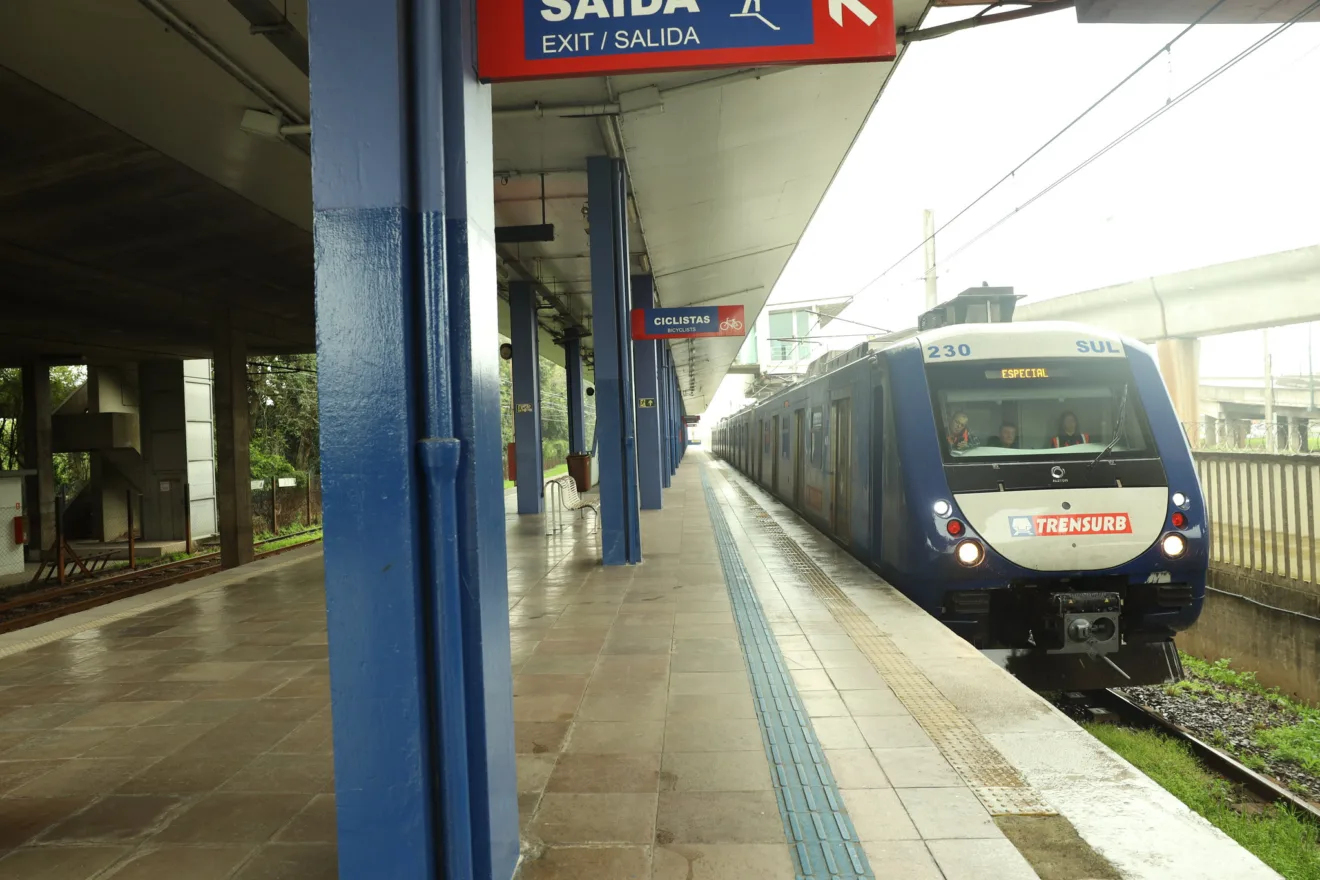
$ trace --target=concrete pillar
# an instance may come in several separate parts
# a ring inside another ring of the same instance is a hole
[[[568,413],[569,454],[584,454],[588,452],[589,440],[586,436],[585,425],[585,407],[584,403],[585,385],[583,364],[581,356],[581,343],[579,338],[573,337],[564,340]]]
[[[241,332],[235,328],[228,308],[219,308],[216,313],[214,348],[214,380],[218,524],[222,568],[232,568],[252,561],[254,555],[253,540],[250,459],[250,430],[247,391],[247,358],[246,343]]]
[[[25,477],[29,530],[29,552],[39,556],[53,550],[55,542],[55,494],[52,437],[52,406],[49,371],[49,365],[39,360],[28,360],[22,364],[23,408],[22,412],[23,438],[23,464],[25,469],[35,470],[36,474]]]
[[[1245,449],[1250,431],[1250,420],[1238,418],[1230,421],[1231,448],[1239,450]]]
[[[600,524],[603,562],[607,565],[635,564],[641,561],[632,362],[629,340],[630,283],[625,170],[622,161],[606,157],[588,158],[588,211],[595,362],[597,431],[599,442]]]
[[[1194,434],[1194,426],[1199,422],[1199,366],[1200,340],[1192,338],[1161,339],[1156,345],[1161,374],[1168,390],[1180,422]]]
[[[327,602],[335,757],[338,876],[344,880],[377,878],[509,880],[517,864],[519,846],[504,505],[501,462],[497,292],[490,87],[475,80],[474,0],[316,0],[309,17],[314,140],[312,169]]]
[[[635,373],[636,399],[637,462],[640,508],[650,510],[662,509],[662,474],[659,397],[657,364],[660,341],[640,340],[631,343]],[[648,275],[638,275],[631,278],[632,308],[650,308],[654,306],[654,279]]]
[[[514,410],[514,436],[517,471],[516,487],[517,497],[518,514],[541,514],[544,473],[541,424],[539,353],[539,331],[535,290],[529,281],[511,281],[509,285],[510,337],[513,349],[512,368],[512,395]]]

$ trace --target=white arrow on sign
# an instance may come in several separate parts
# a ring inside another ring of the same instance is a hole
[[[876,21],[877,15],[859,0],[829,0],[829,14],[838,25],[843,26],[843,11],[845,7],[850,10],[868,27]]]

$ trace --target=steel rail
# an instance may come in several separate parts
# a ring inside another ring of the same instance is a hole
[[[1114,690],[1088,692],[1087,698],[1114,712],[1128,724],[1157,730],[1187,744],[1202,763],[1216,773],[1238,784],[1266,803],[1282,802],[1293,808],[1298,815],[1314,824],[1320,825],[1320,807],[1304,798],[1300,797],[1266,776],[1258,773],[1225,752],[1203,741],[1187,730]]]

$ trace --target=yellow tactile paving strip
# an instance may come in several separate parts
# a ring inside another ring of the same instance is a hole
[[[730,479],[729,483],[815,598],[819,600],[886,681],[890,688],[993,816],[1053,815],[1057,814],[992,745],[873,622],[742,487]]]

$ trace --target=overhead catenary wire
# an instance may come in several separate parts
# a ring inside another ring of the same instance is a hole
[[[1084,110],[1033,151],[1024,159],[927,236],[883,271],[865,283],[846,299],[848,305],[873,285],[885,278],[911,257],[922,250],[929,240],[936,237],[1015,176],[1025,167],[1034,160],[1157,60],[1223,5],[1228,0],[1217,0],[1210,7],[1097,99]]]
[[[1231,69],[1320,7],[1320,0],[1316,0],[1307,7],[1237,54],[1178,95],[1173,98],[1060,177],[956,249],[945,259],[950,262],[1028,207],[1047,195],[1152,123],[1166,113]]]

